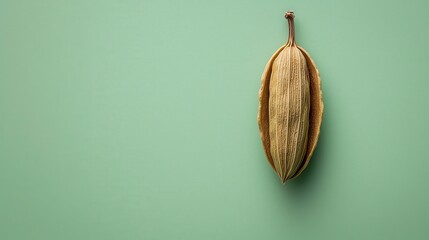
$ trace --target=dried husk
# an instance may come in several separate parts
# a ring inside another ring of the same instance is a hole
[[[268,62],[262,76],[261,87],[259,93],[259,102],[258,121],[262,142],[267,159],[270,164],[277,173],[283,183],[287,180],[299,176],[307,166],[317,144],[322,120],[323,111],[323,107],[320,75],[314,62],[309,55],[303,48],[296,45],[294,37],[293,13],[289,11],[286,15],[289,22],[289,41],[275,52]],[[289,89],[288,94],[283,94],[287,97],[280,98],[271,96],[270,91],[274,96],[277,91],[286,91]],[[291,98],[294,89],[300,89],[300,99]],[[272,105],[277,105],[277,114],[283,114],[284,115],[273,119],[275,110]],[[281,129],[282,133],[280,137],[274,134],[273,128]],[[282,85],[278,83],[279,80],[288,81],[288,87],[284,88],[285,84]],[[277,155],[280,147],[285,154]],[[299,53],[297,54],[285,55],[286,52]],[[290,138],[290,133],[295,133],[294,138]],[[303,74],[291,74],[291,72],[300,72]],[[283,64],[283,68],[278,67],[278,63]],[[270,85],[272,79],[277,82]],[[305,86],[305,81],[308,81],[308,86]],[[306,104],[309,104],[309,109],[306,109]],[[308,95],[306,95],[306,87],[308,90]],[[306,63],[302,64],[304,58]],[[283,69],[279,74],[279,69]],[[279,78],[275,76],[283,75]],[[285,111],[280,110],[284,107]],[[281,145],[277,142],[283,142]]]

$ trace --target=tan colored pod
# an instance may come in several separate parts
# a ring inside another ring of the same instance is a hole
[[[323,113],[323,107],[321,85],[319,73],[314,62],[306,51],[295,43],[294,30],[294,13],[289,11],[285,15],[289,23],[289,39],[287,43],[276,51],[267,64],[263,74],[261,88],[259,92],[259,101],[258,122],[263,145],[268,161],[276,172],[283,183],[287,180],[298,176],[306,167],[317,144]]]

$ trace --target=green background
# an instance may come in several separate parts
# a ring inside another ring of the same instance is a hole
[[[428,176],[429,88],[428,46],[429,38],[428,1],[390,1],[384,0],[338,1],[144,1],[136,0],[24,1],[0,0],[0,240],[149,239],[427,239],[429,210]],[[297,40],[313,57],[321,73],[325,112],[319,144],[307,170],[298,178],[283,186],[266,161],[260,140],[256,119],[261,74],[269,57],[287,38],[287,23],[282,16],[287,9],[295,10]]]

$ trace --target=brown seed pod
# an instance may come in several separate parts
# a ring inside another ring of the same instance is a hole
[[[323,107],[321,85],[319,73],[314,62],[306,51],[295,43],[294,22],[294,12],[288,11],[285,16],[289,24],[289,37],[288,42],[277,50],[269,60],[263,73],[261,87],[259,93],[259,101],[258,122],[262,141],[265,153],[269,162],[280,178],[283,183],[287,180],[298,176],[306,168],[318,141],[323,112]]]

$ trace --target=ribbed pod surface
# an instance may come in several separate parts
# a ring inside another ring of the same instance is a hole
[[[304,49],[296,44],[294,34],[294,12],[287,12],[286,17],[289,23],[289,37],[288,42],[277,50],[269,60],[263,73],[261,87],[259,93],[259,102],[258,121],[262,142],[267,159],[280,178],[283,183],[287,180],[298,176],[307,166],[317,144],[323,113],[323,106],[320,76],[315,63]]]
[[[309,75],[305,58],[298,48],[294,46],[288,46],[283,49],[273,62],[272,71],[269,87],[269,132],[271,143],[270,151],[276,171],[283,182],[294,175],[301,164],[306,150],[310,107],[309,102]]]

